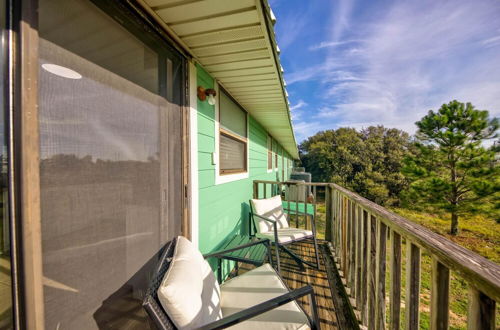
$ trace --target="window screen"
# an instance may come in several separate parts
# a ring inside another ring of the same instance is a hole
[[[242,137],[247,137],[246,112],[241,109],[236,103],[232,101],[230,97],[226,95],[222,90],[220,94],[219,112],[220,122],[220,127],[226,130],[238,135]]]
[[[220,137],[219,142],[220,166],[220,174],[226,174],[246,172],[247,168],[247,117],[246,112],[241,109],[229,96],[220,90],[219,103]]]
[[[232,137],[221,134],[220,137],[220,148],[221,160],[220,164],[222,173],[230,173],[244,171],[246,170],[246,143]]]

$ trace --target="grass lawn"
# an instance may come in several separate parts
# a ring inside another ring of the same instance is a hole
[[[459,226],[460,232],[456,237],[448,234],[450,223],[449,216],[442,214],[435,214],[413,211],[405,209],[396,208],[391,210],[408,219],[426,227],[442,235],[458,244],[479,254],[495,262],[500,264],[500,224],[491,219],[478,215],[463,216],[460,220]],[[467,294],[468,286],[466,281],[452,272],[450,284],[450,329],[467,329]],[[420,329],[429,329],[430,312],[431,257],[422,250],[421,279]],[[324,238],[325,226],[325,204],[318,204],[316,221],[318,238]],[[402,277],[403,287],[405,284],[405,249],[403,245],[403,272]],[[402,324],[404,321],[404,288],[402,294]],[[390,286],[388,269],[386,276],[386,288],[388,292]],[[497,305],[497,324],[500,324],[500,307]],[[388,309],[388,299],[387,301],[386,312]]]

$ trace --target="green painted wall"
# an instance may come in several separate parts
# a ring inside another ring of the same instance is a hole
[[[253,191],[252,180],[276,180],[277,174],[282,177],[282,154],[286,157],[285,162],[286,176],[290,172],[287,167],[289,155],[278,145],[277,149],[279,153],[278,162],[278,172],[274,171],[267,173],[267,132],[255,119],[250,116],[248,121],[249,129],[249,178],[222,184],[215,185],[215,167],[211,161],[212,153],[216,151],[215,146],[215,107],[198,100],[197,106],[198,112],[198,159],[199,181],[199,249],[204,253],[216,250],[224,241],[236,234],[246,234],[248,230],[248,219],[249,207],[248,202],[252,197]],[[214,82],[211,76],[198,66],[197,73],[197,86],[202,86],[206,88],[213,88]]]

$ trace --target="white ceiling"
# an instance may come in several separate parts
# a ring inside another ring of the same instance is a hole
[[[291,123],[285,88],[274,35],[273,22],[274,18],[266,0],[177,0],[144,0],[145,3],[167,29],[179,40],[182,45],[252,116],[268,130],[293,157],[298,158],[298,153]]]

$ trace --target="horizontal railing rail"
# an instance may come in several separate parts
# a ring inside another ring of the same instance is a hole
[[[283,193],[292,186],[312,188],[312,198],[288,201],[287,205],[302,202],[307,211],[307,202],[317,203],[317,188],[324,187],[326,220],[325,239],[332,243],[339,270],[344,277],[352,299],[359,313],[360,323],[371,329],[399,329],[401,321],[402,273],[402,253],[403,239],[406,243],[405,329],[418,329],[420,316],[421,268],[421,256],[423,250],[432,257],[430,317],[431,329],[447,329],[449,324],[450,278],[451,270],[461,277],[469,284],[469,296],[467,320],[469,329],[495,329],[496,303],[500,301],[500,266],[493,262],[471,251],[428,229],[390,211],[342,187],[332,183],[277,182],[256,180],[254,184],[254,198],[261,198]],[[386,273],[387,269],[390,277],[390,288],[386,288]],[[386,312],[386,294],[389,299],[389,310]],[[386,261],[388,249],[389,251],[388,264]],[[272,189],[266,191],[268,184]],[[389,313],[388,322],[385,316]]]

